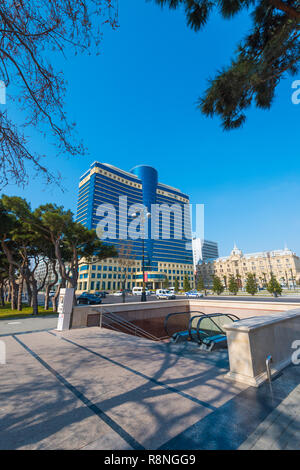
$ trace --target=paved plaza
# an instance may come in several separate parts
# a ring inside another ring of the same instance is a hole
[[[294,366],[288,367],[273,383],[271,392],[268,383],[257,389],[240,384],[233,383],[223,377],[229,368],[227,351],[208,353],[191,344],[174,345],[153,342],[120,333],[94,327],[58,333],[52,330],[10,334],[0,338],[6,343],[7,363],[0,366],[0,449],[237,449],[244,445],[249,448],[260,445],[258,441],[269,427],[266,423],[268,419],[283,429],[282,441],[287,439],[287,421],[291,415],[291,407],[285,408],[285,401],[295,403],[294,394],[299,398],[300,367]],[[298,406],[294,407],[292,426],[296,434],[287,445],[299,448],[299,421]]]
[[[4,336],[11,335],[17,333],[30,333],[34,331],[38,332],[39,331],[56,329],[58,318],[58,314],[48,314],[50,315],[38,316],[28,315],[28,317],[16,317],[12,318],[0,319],[0,339]]]

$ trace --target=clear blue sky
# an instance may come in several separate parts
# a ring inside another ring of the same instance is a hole
[[[250,110],[246,124],[242,129],[229,132],[222,131],[219,120],[205,118],[196,108],[196,100],[207,87],[207,79],[223,66],[227,65],[240,38],[247,33],[250,25],[248,16],[243,14],[230,21],[225,21],[215,14],[202,32],[194,33],[186,25],[184,15],[180,12],[162,9],[153,3],[139,0],[119,0],[119,13],[120,29],[115,31],[105,28],[101,55],[76,57],[69,51],[66,59],[56,59],[56,67],[63,70],[68,81],[66,108],[70,121],[76,120],[79,134],[90,151],[88,156],[77,158],[58,158],[48,139],[32,136],[31,146],[47,154],[45,161],[50,167],[60,169],[66,190],[63,194],[56,186],[45,187],[40,178],[32,179],[30,185],[23,190],[11,185],[4,189],[5,194],[25,196],[34,206],[47,202],[57,202],[76,212],[78,179],[94,160],[110,163],[127,170],[138,164],[148,164],[157,168],[160,181],[177,187],[190,196],[192,203],[205,203],[205,237],[219,242],[220,255],[227,255],[232,248],[234,240],[244,252],[278,249],[286,244],[300,255],[300,224],[299,211],[300,189],[299,129],[300,106],[291,103],[291,83],[296,78],[288,78],[280,85],[271,111]]]

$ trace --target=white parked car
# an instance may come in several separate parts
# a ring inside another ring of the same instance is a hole
[[[190,291],[185,293],[185,296],[191,298],[201,298],[203,297],[203,293],[200,292],[196,290],[192,290]]]
[[[118,291],[112,294],[115,296],[122,296],[123,292],[122,294],[122,291]]]

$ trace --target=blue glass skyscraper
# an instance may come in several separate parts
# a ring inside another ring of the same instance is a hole
[[[124,245],[130,246],[130,256],[137,261],[137,267],[134,278],[128,282],[129,288],[135,285],[141,285],[142,279],[141,273],[138,268],[142,258],[142,249],[144,244],[145,262],[149,287],[160,288],[163,280],[167,275],[172,285],[176,277],[182,287],[184,275],[188,275],[189,279],[193,282],[193,259],[191,247],[191,232],[189,216],[189,211],[185,209],[189,203],[189,197],[177,189],[159,182],[157,170],[152,167],[144,165],[137,166],[128,172],[105,163],[94,162],[89,170],[80,177],[77,213],[77,221],[81,223],[90,229],[96,229],[104,214],[99,215],[99,207],[105,205],[111,205],[116,209],[115,238],[106,239],[105,243],[115,244],[119,251]],[[147,221],[147,236],[143,242],[142,237],[133,240],[129,237],[124,240],[124,223],[125,229],[130,227],[131,219],[128,213],[124,216],[119,210],[120,197],[126,198],[128,207],[141,204],[153,215]],[[162,214],[158,213],[156,220],[156,228],[154,229],[153,207],[176,207],[178,211],[177,218],[173,212],[169,210],[169,236],[165,237]],[[117,279],[114,285],[112,280],[106,289],[120,288]],[[182,237],[176,237],[175,233],[177,232],[180,224],[182,228]]]

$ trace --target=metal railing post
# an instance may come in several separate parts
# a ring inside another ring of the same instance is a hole
[[[266,359],[266,367],[268,380],[271,385],[271,371],[270,364],[272,361],[272,356],[270,355],[268,355]]]

